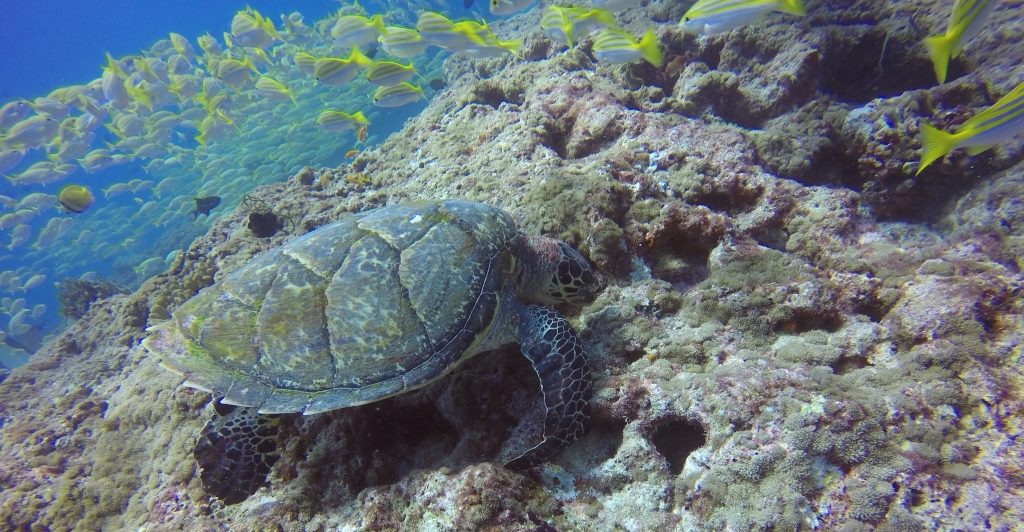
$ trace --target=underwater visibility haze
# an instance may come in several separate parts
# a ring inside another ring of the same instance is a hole
[[[1018,529],[1024,518],[1020,447],[1024,346],[1024,14],[1020,0],[472,0],[84,2],[11,0],[0,26],[0,480],[0,522],[5,529],[656,530]]]

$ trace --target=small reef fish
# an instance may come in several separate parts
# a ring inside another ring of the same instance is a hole
[[[347,15],[339,17],[332,28],[330,34],[337,46],[344,48],[360,46],[374,42],[386,30],[382,15],[376,14],[369,18],[361,15]]]
[[[592,50],[596,58],[600,61],[615,63],[630,63],[645,60],[658,68],[663,62],[663,56],[656,39],[653,29],[648,29],[639,42],[629,33],[613,28],[605,28],[595,36]]]
[[[31,108],[28,102],[21,100],[15,100],[0,107],[0,130],[5,129],[27,116]]]
[[[294,95],[290,89],[282,83],[268,76],[262,76],[255,82],[255,88],[269,100],[276,101],[285,101],[290,100],[294,103],[296,103]]]
[[[928,37],[924,41],[932,60],[937,79],[940,84],[945,82],[949,60],[958,56],[963,49],[966,42],[978,34],[996,5],[996,0],[956,0],[953,7],[949,23],[946,32],[942,35]]]
[[[231,35],[237,43],[244,47],[266,48],[276,40],[281,38],[274,26],[272,21],[264,17],[256,10],[249,8],[239,11],[233,18],[231,24]]]
[[[201,50],[208,56],[218,56],[224,53],[224,51],[215,37],[214,37],[208,33],[198,37],[197,40]]]
[[[173,48],[183,57],[189,61],[193,60],[195,56],[195,51],[188,39],[182,35],[174,32],[170,32],[169,37]]]
[[[340,132],[356,128],[362,125],[368,125],[369,122],[360,110],[351,114],[340,111],[327,110],[320,113],[316,120],[317,125],[323,130],[333,132]]]
[[[211,210],[218,206],[222,199],[218,196],[207,196],[205,197],[198,197],[194,198],[195,204],[195,208],[192,212],[193,219],[195,219],[201,214],[209,216]]]
[[[680,24],[684,31],[709,35],[724,32],[750,24],[759,20],[769,13],[775,11],[798,16],[804,16],[807,12],[802,0],[697,0],[682,17]]]
[[[26,152],[24,149],[0,149],[0,173],[6,172],[16,167],[23,159]]]
[[[395,85],[380,87],[374,92],[372,99],[375,106],[388,108],[402,106],[416,101],[424,96],[422,89],[407,82],[403,82]]]
[[[516,53],[523,43],[519,40],[499,40],[487,25],[470,20],[458,22],[453,25],[453,41],[443,48],[454,53],[461,53],[476,58],[498,57],[507,53]]]
[[[354,148],[349,150],[344,154],[345,159],[346,158],[353,158],[359,154],[359,150]]]
[[[49,116],[43,115],[36,115],[18,122],[12,126],[6,135],[0,135],[0,145],[7,147],[17,147],[34,148],[51,139],[55,136],[60,125],[59,121]]]
[[[918,175],[931,163],[958,148],[967,148],[970,155],[976,155],[989,149],[995,145],[1011,139],[1024,131],[1024,81],[991,106],[971,118],[958,127],[953,134],[938,129],[926,123],[921,123],[921,141],[923,148],[923,154],[917,171]]]
[[[380,86],[394,85],[411,79],[416,73],[412,64],[406,65],[391,61],[373,61],[367,69],[366,73],[367,79],[370,83]]]
[[[30,239],[32,232],[32,227],[26,224],[20,224],[15,226],[11,232],[11,240],[6,248],[10,251],[18,248],[24,244]]]
[[[351,82],[359,72],[359,69],[369,67],[373,62],[357,48],[353,48],[348,58],[344,59],[331,57],[320,58],[315,63],[314,74],[319,82],[325,85],[334,86],[342,85]]]
[[[238,88],[245,84],[257,70],[254,64],[246,57],[241,61],[231,58],[218,60],[216,70],[216,77],[234,87]]]
[[[427,45],[418,32],[414,29],[395,26],[387,26],[378,38],[378,40],[384,51],[390,55],[401,58],[411,58],[423,54]]]
[[[21,291],[26,292],[32,289],[41,285],[46,281],[47,277],[45,274],[35,274],[27,280],[23,286],[21,287]]]
[[[490,0],[489,5],[490,12],[495,15],[508,15],[525,9],[535,2],[535,0]]]
[[[131,192],[133,192],[132,188],[129,183],[122,183],[113,184],[102,190],[104,194],[104,197],[108,199]]]
[[[53,207],[56,203],[56,197],[50,194],[39,192],[31,193],[21,199],[17,205],[17,209],[29,209],[39,211]]]
[[[315,70],[315,65],[317,58],[311,54],[299,51],[294,54],[293,60],[299,70],[307,74],[313,74]]]
[[[43,185],[59,181],[64,177],[63,172],[56,167],[51,161],[41,161],[32,165],[24,170],[16,176],[7,176],[9,181],[13,184],[20,186],[24,186],[36,184]]]
[[[361,125],[357,130],[356,137],[358,142],[362,142],[366,139],[368,132],[368,125]]]
[[[609,11],[602,9],[590,9],[575,7],[565,7],[548,5],[541,15],[540,27],[549,38],[565,42],[572,48],[577,38],[586,36],[590,32],[603,27],[615,27],[615,18]]]
[[[466,40],[465,36],[455,29],[455,23],[446,17],[438,13],[427,11],[420,13],[417,23],[416,29],[425,43],[443,48],[447,50],[457,49],[465,44]]]
[[[63,207],[70,212],[78,214],[82,213],[89,209],[95,202],[95,198],[90,189],[82,185],[70,184],[62,187],[57,196],[58,200]]]

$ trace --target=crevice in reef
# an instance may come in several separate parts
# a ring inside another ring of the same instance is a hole
[[[544,124],[544,131],[540,139],[540,143],[555,152],[560,158],[564,159],[568,158],[567,151],[569,136],[573,123],[568,117],[563,117],[566,123],[562,123],[552,120]]]
[[[478,83],[474,86],[472,94],[467,103],[478,103],[486,105],[496,109],[503,103],[508,103],[521,106],[524,100],[524,95],[522,90],[518,89],[510,91],[493,81],[486,80]]]
[[[707,439],[704,427],[697,423],[684,419],[680,419],[667,422],[656,429],[650,439],[656,449],[666,460],[673,475],[677,475],[681,473],[685,465],[686,460],[690,454],[707,443]]]
[[[842,326],[843,321],[840,315],[834,312],[825,312],[805,310],[796,310],[790,318],[776,325],[777,331],[789,334],[798,334],[814,330],[823,330],[829,332],[835,332]]]
[[[921,41],[926,35],[925,31],[915,25],[910,18],[897,16],[882,24],[870,26],[842,26],[827,29],[823,56],[834,58],[842,57],[843,61],[822,61],[822,90],[836,95],[839,99],[859,103],[866,103],[876,98],[897,95],[909,90],[926,88],[932,85],[934,76],[932,65],[925,54],[920,53]],[[951,62],[951,71],[960,67]],[[852,38],[851,32],[859,36]]]

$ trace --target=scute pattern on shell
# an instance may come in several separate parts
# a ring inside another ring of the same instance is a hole
[[[449,372],[466,354],[472,354],[492,323],[503,295],[509,288],[510,246],[517,233],[513,220],[503,211],[478,203],[458,201],[430,201],[391,206],[351,216],[318,229],[262,255],[208,287],[177,309],[168,323],[160,327],[147,346],[164,356],[164,365],[186,375],[190,383],[222,395],[225,403],[259,407],[262,413],[297,412],[313,413],[369,402],[427,384]]]

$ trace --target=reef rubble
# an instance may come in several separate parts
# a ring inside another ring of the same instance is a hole
[[[716,37],[696,39],[666,25],[657,29],[667,57],[685,56],[686,67],[674,73],[647,65],[595,65],[585,40],[574,54],[540,35],[536,10],[493,26],[525,36],[524,59],[448,59],[447,86],[403,130],[339,168],[306,169],[284,182],[258,188],[251,197],[292,222],[261,238],[249,230],[249,212],[241,207],[219,219],[162,273],[134,292],[95,302],[81,318],[0,383],[0,522],[6,528],[97,529],[624,530],[775,529],[1013,529],[1024,521],[1024,481],[1020,451],[1024,330],[1024,151],[1018,143],[972,158],[958,152],[915,178],[920,120],[949,120],[1007,90],[1023,69],[988,57],[1024,57],[1024,42],[992,33],[952,64],[952,82],[935,87],[921,32],[945,25],[944,7],[922,2],[824,2],[806,19],[780,18]],[[480,356],[437,384],[386,401],[284,422],[285,444],[268,486],[238,505],[226,506],[204,494],[191,449],[208,416],[209,394],[186,388],[138,346],[146,327],[166,318],[176,305],[255,255],[350,212],[417,197],[459,197],[491,203],[512,212],[525,231],[549,233],[582,249],[613,281],[597,301],[571,318],[588,350],[595,381],[593,429],[553,462],[527,472],[508,471],[493,459],[538,398],[535,376],[513,347]],[[662,21],[679,19],[681,4],[650,7]],[[997,7],[992,23],[1010,20],[1014,6]],[[636,30],[647,22],[627,11]]]

